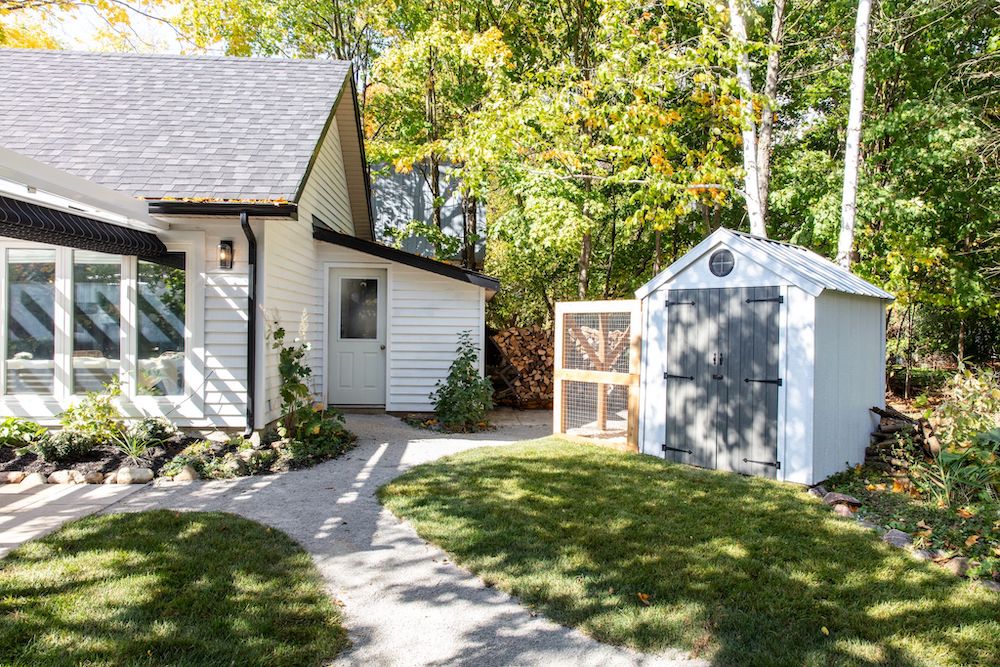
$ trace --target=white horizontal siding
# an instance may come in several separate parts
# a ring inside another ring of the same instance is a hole
[[[299,219],[310,225],[314,214],[337,231],[354,236],[354,226],[337,120],[333,118],[316,157],[299,201]]]
[[[317,242],[317,298],[314,311],[322,318],[325,311],[327,269],[330,264],[354,266],[367,265],[387,268],[389,279],[387,346],[387,386],[386,409],[392,411],[429,411],[434,408],[429,397],[437,382],[446,378],[449,367],[454,360],[459,333],[470,330],[479,350],[482,371],[482,354],[484,339],[483,309],[485,294],[481,288],[453,279],[330,244]],[[327,344],[326,335],[315,342],[320,349]]]

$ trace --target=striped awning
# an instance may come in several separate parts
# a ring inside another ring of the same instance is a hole
[[[152,260],[161,260],[168,255],[167,249],[161,240],[154,234],[124,227],[80,215],[14,199],[0,195],[0,235],[23,240],[71,247],[80,249],[119,255],[133,255]]]

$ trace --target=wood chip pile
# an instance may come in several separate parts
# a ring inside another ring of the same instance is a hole
[[[501,355],[502,361],[490,373],[496,389],[494,399],[497,404],[529,409],[549,408],[552,404],[554,348],[552,332],[537,326],[529,327],[513,327],[497,333],[491,337]]]

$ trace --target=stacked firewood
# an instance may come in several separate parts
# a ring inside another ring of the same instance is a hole
[[[513,327],[499,332],[491,337],[501,356],[501,362],[490,372],[496,388],[494,399],[497,403],[529,409],[550,407],[553,394],[553,373],[554,351],[552,333],[536,325],[529,327]]]
[[[941,446],[931,424],[924,418],[915,419],[888,406],[884,408],[872,407],[871,411],[880,417],[879,427],[871,436],[871,441],[866,453],[866,464],[879,468],[907,468],[906,462],[892,458],[892,452],[899,435],[905,435],[927,455],[932,456],[940,452]]]

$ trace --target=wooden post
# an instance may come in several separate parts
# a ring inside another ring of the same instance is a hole
[[[606,313],[598,314],[598,342],[597,359],[594,360],[595,370],[602,371],[607,371],[607,354],[608,316]],[[604,432],[607,428],[607,386],[600,382],[597,386],[597,397],[596,401],[597,417],[597,426],[598,430]]]
[[[641,301],[635,301],[631,313],[629,335],[629,366],[628,371],[631,377],[629,386],[627,432],[626,441],[628,451],[639,453],[639,415],[641,403],[640,398],[640,373],[642,332],[641,325],[642,318]]]

